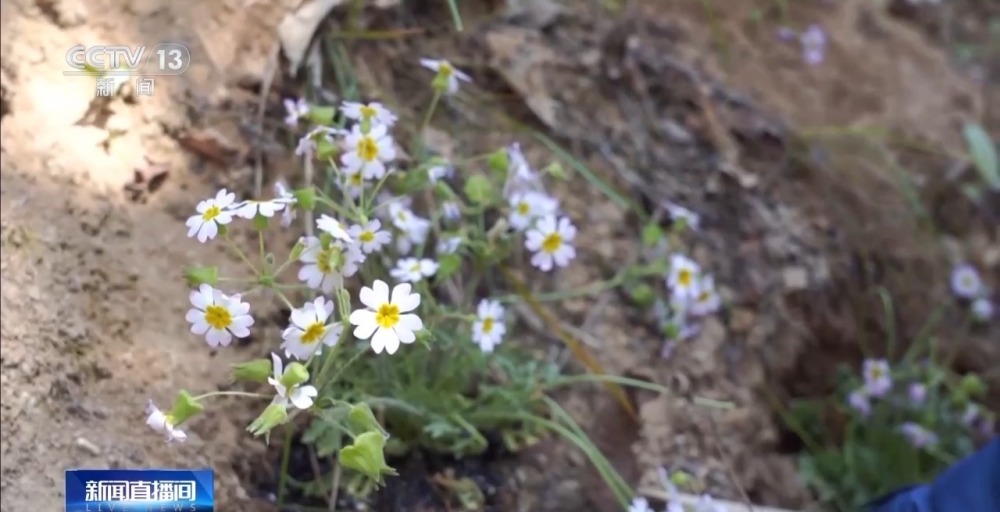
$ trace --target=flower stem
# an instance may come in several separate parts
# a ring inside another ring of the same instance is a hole
[[[231,238],[228,233],[225,236],[227,244],[239,257],[253,272],[255,276],[259,276],[260,274],[255,265],[249,260],[244,252],[235,244]]]
[[[237,396],[255,398],[270,398],[269,396],[257,393],[238,391],[217,391],[205,393],[192,398],[195,401],[199,401],[203,399],[221,396]]]

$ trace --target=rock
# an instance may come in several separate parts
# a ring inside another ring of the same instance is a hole
[[[75,444],[77,447],[94,456],[98,456],[102,453],[100,447],[83,437],[78,437],[75,442]]]
[[[808,272],[805,268],[799,267],[787,267],[782,272],[782,277],[784,288],[788,291],[797,291],[807,289],[809,281]]]

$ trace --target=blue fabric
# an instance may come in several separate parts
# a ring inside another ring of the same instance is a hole
[[[948,469],[933,481],[927,484],[906,487],[879,498],[869,504],[866,510],[870,512],[1000,512],[1000,435],[976,453],[960,461]]]

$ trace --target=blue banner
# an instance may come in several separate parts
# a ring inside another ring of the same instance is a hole
[[[214,475],[212,469],[192,470],[91,470],[66,470],[66,512],[214,512]]]

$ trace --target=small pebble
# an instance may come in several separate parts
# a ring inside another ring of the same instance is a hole
[[[94,456],[97,456],[101,454],[101,449],[97,445],[90,441],[84,438],[80,437],[75,440],[76,446],[80,448]]]

